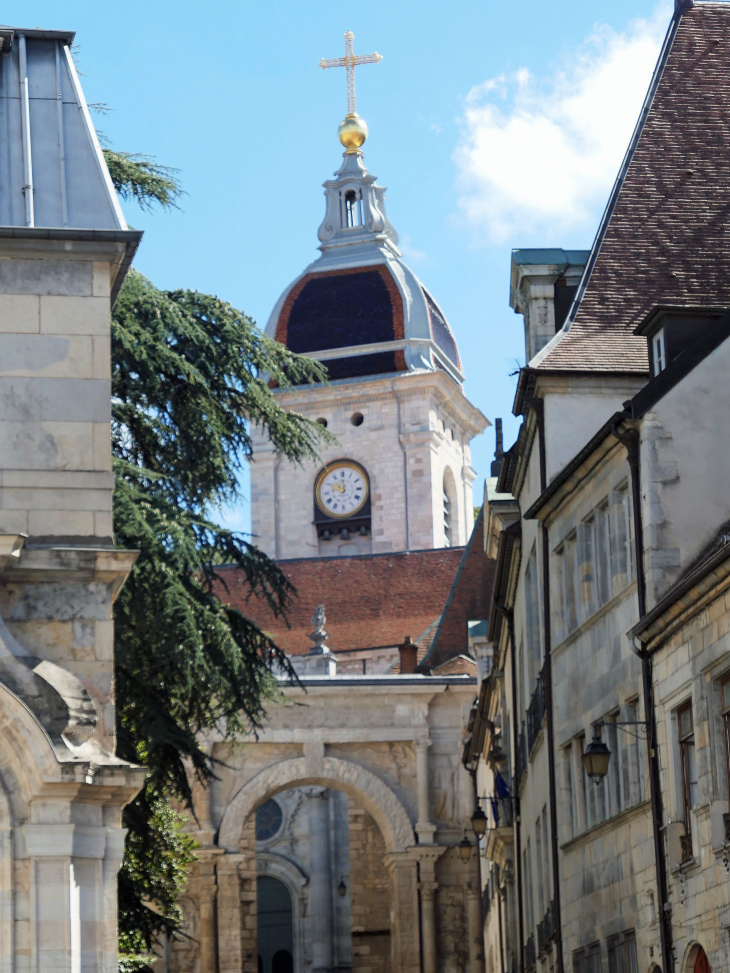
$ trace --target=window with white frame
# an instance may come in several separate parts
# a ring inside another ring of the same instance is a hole
[[[550,860],[548,822],[548,816],[547,805],[544,805],[541,813],[543,844],[543,877],[545,892],[545,899],[546,903],[544,912],[546,912],[551,900],[550,865]]]
[[[666,350],[664,329],[662,327],[652,338],[652,348],[653,368],[654,376],[657,375],[666,368]]]
[[[525,907],[528,930],[532,930],[534,926],[533,884],[532,877],[532,863],[530,838],[528,836],[523,853],[523,859],[524,877],[523,877],[525,897]]]
[[[578,818],[576,802],[577,800],[574,784],[572,761],[572,744],[562,749],[565,786],[570,810],[570,837],[575,837],[578,833]]]
[[[595,509],[593,517],[595,528],[596,593],[598,606],[605,604],[612,598],[612,592],[610,548],[609,506],[607,498]]]
[[[691,701],[677,710],[677,725],[680,755],[683,818],[686,834],[691,834],[691,809],[697,802],[697,763],[692,708]]]
[[[544,875],[543,870],[543,844],[546,840],[546,836],[543,835],[542,822],[542,818],[538,817],[535,824],[535,843],[536,859],[537,881],[538,905],[538,916],[540,919],[544,915],[546,907]]]
[[[578,614],[576,552],[576,535],[574,531],[565,540],[556,552],[559,557],[561,590],[562,630],[564,637],[569,634],[578,626]]]
[[[563,639],[628,585],[634,577],[634,561],[632,537],[632,506],[628,483],[624,482],[607,498],[601,501],[587,517],[555,549],[557,601],[557,619]]]
[[[634,576],[633,563],[632,522],[632,505],[628,482],[624,482],[613,493],[611,527],[612,529],[610,551],[613,587],[613,595],[617,593],[630,583]]]
[[[627,738],[629,742],[627,758],[630,787],[629,792],[631,805],[639,803],[644,799],[644,776],[643,753],[644,749],[643,740],[640,733],[640,705],[637,697],[627,702],[626,709],[629,734]]]
[[[542,657],[541,627],[540,620],[540,603],[539,580],[536,545],[533,545],[525,572],[525,593],[527,637],[529,664],[529,690],[533,688],[541,667]]]
[[[576,533],[576,540],[578,583],[579,621],[587,619],[596,610],[596,572],[595,527],[594,518],[592,515],[578,526]]]

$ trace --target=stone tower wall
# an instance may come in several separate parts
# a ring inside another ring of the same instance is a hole
[[[390,973],[390,885],[388,873],[384,865],[385,845],[380,830],[370,814],[350,801],[349,812],[350,858],[350,887],[353,961],[353,973]]]

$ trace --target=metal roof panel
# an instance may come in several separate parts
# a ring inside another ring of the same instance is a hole
[[[70,32],[15,29],[11,51],[0,56],[0,226],[24,226],[108,230],[127,229],[105,162],[68,47],[74,35]],[[21,64],[26,67],[21,78]]]

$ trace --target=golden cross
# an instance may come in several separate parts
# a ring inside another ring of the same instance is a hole
[[[348,115],[356,114],[355,75],[355,66],[370,63],[377,63],[382,60],[382,56],[377,53],[366,55],[355,56],[353,49],[354,34],[349,31],[344,34],[346,45],[346,52],[345,57],[332,59],[321,59],[319,65],[323,70],[334,67],[345,67],[347,74]]]

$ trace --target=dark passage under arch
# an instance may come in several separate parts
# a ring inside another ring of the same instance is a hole
[[[276,878],[261,875],[257,880],[257,922],[259,965],[259,973],[293,973],[293,911],[291,895],[286,886]]]

